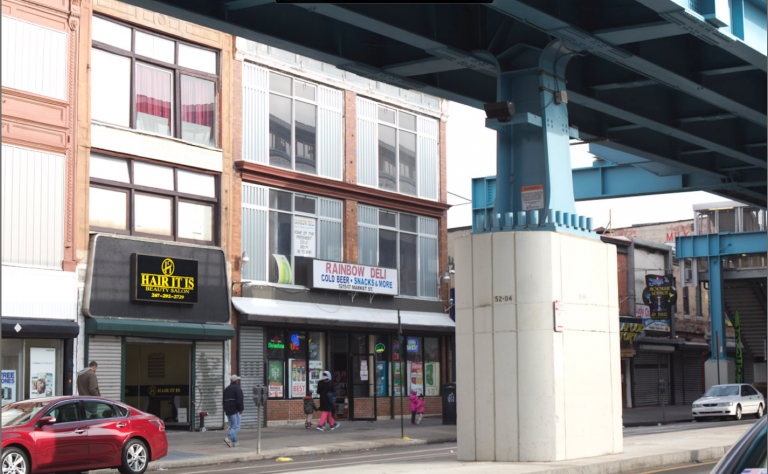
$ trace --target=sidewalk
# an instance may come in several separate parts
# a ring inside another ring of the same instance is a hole
[[[623,408],[623,427],[648,426],[653,426],[660,423],[664,424],[680,422],[690,422],[694,419],[691,414],[691,405],[664,406],[664,417],[661,406],[644,407],[634,408]]]
[[[257,429],[242,429],[238,434],[239,448],[229,448],[224,442],[227,431],[187,432],[166,431],[169,447],[169,456],[150,464],[150,471],[162,468],[178,468],[266,459],[287,456],[315,455],[336,452],[449,442],[456,440],[456,425],[443,425],[440,417],[425,417],[421,426],[410,425],[410,417],[406,417],[404,426],[405,434],[410,440],[401,440],[401,426],[399,420],[391,420],[371,422],[341,420],[339,428],[333,431],[317,432],[315,423],[310,431],[302,425],[287,426],[262,429],[261,449],[262,455],[257,455]]]
[[[262,455],[256,455],[256,429],[242,429],[238,436],[241,447],[228,448],[222,439],[227,435],[224,431],[211,431],[203,433],[168,432],[169,452],[167,457],[150,464],[149,470],[185,468],[307,455],[314,455],[456,441],[456,425],[441,425],[441,418],[425,418],[422,426],[412,426],[406,419],[405,434],[410,440],[400,439],[400,421],[345,422],[335,431],[318,432],[314,427],[309,431],[301,425],[262,429]],[[696,430],[633,436],[624,438],[624,453],[557,463],[490,463],[507,472],[562,474],[598,474],[623,472],[689,462],[697,460],[703,462],[719,458],[752,425],[729,425]],[[487,469],[488,463],[455,463],[442,466],[452,470],[461,466],[474,472]]]

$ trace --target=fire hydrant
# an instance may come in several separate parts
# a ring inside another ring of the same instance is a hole
[[[206,416],[208,416],[208,412],[200,412],[199,415],[200,424],[199,425],[199,431],[201,432],[205,432],[207,431],[204,425],[204,421]]]

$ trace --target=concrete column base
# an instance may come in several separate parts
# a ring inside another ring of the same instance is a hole
[[[735,361],[732,359],[720,360],[710,359],[705,362],[705,381],[705,391],[709,389],[712,385],[735,383]],[[718,364],[719,366],[719,379],[718,376]]]
[[[473,235],[457,240],[455,254],[457,283],[456,287],[457,411],[458,460],[463,461],[559,461],[621,452],[623,448],[616,247],[597,240],[551,232],[498,232]],[[554,330],[554,300],[564,302],[564,332]]]

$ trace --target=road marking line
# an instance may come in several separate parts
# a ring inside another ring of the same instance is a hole
[[[687,468],[715,464],[720,461],[712,461],[714,462],[701,463],[671,468],[656,470],[652,471],[648,471],[641,473],[637,473],[640,474],[650,474],[667,471]]]
[[[268,471],[262,471],[258,474],[275,474],[284,472],[299,471],[303,471],[317,469],[317,467],[308,467],[310,466],[297,469],[287,469]],[[446,454],[452,454],[450,453],[446,453],[444,454],[433,454],[425,455],[394,458],[394,460],[410,460],[422,458],[442,457]],[[359,464],[365,464],[371,461],[354,461],[356,462],[347,463],[327,464],[321,467],[324,469],[327,468],[349,466]],[[387,460],[381,464],[384,464],[392,462],[392,460]]]
[[[339,460],[360,459],[387,456],[389,456],[393,453],[385,453],[381,454],[368,454],[361,456],[355,456],[345,457]],[[243,467],[236,468],[232,468],[189,472],[188,474],[204,474],[208,473],[230,471],[242,469],[246,469]],[[446,447],[444,448],[420,450],[411,451],[412,454],[431,452],[435,451],[453,450],[457,447]],[[334,462],[332,461],[316,459],[312,460],[294,462],[290,465],[294,466],[300,464],[323,462]],[[330,455],[337,454],[339,453],[326,453],[323,455]],[[257,469],[260,467],[258,466],[252,466],[252,468]],[[450,451],[442,454],[451,454]],[[263,461],[268,461],[268,459],[264,459]],[[321,455],[312,455],[315,456],[323,456]],[[260,461],[251,461],[254,462],[262,462]]]

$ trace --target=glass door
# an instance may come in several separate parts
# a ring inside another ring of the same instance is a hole
[[[375,375],[375,358],[374,354],[357,354],[351,356],[351,375],[350,420],[371,421],[376,421],[377,405],[377,379]]]

